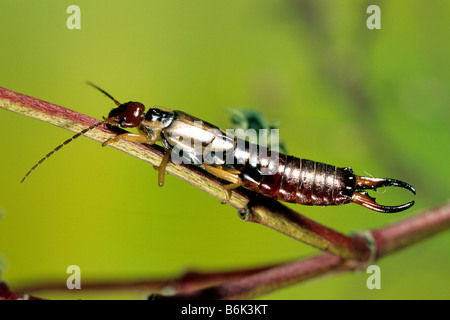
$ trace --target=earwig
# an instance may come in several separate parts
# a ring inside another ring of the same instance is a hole
[[[181,111],[175,111],[158,107],[152,107],[145,113],[145,106],[141,103],[132,101],[121,104],[105,91],[93,84],[88,83],[114,101],[117,107],[111,110],[107,118],[79,132],[49,153],[28,171],[21,182],[41,163],[65,145],[89,131],[101,125],[117,126],[123,128],[137,128],[138,133],[123,133],[103,142],[104,146],[123,140],[152,145],[160,140],[166,152],[158,168],[158,184],[163,187],[166,167],[170,159],[178,155],[186,162],[198,166],[211,174],[230,183],[223,186],[226,202],[230,197],[230,190],[241,187],[281,201],[306,205],[325,206],[355,203],[377,212],[388,213],[400,212],[414,206],[414,201],[398,206],[387,206],[379,204],[364,190],[395,186],[406,189],[415,194],[415,189],[408,183],[395,179],[364,177],[356,175],[350,167],[339,167],[283,154],[266,149],[258,145],[235,137],[213,125]],[[202,157],[208,150],[208,161]]]

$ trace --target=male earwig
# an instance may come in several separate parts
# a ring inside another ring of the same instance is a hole
[[[387,213],[400,212],[413,206],[414,201],[399,206],[388,206],[380,205],[363,190],[394,186],[409,190],[415,194],[415,189],[410,185],[400,180],[357,176],[350,167],[343,168],[283,154],[268,150],[263,154],[260,146],[232,136],[215,126],[181,111],[174,111],[153,106],[146,112],[143,104],[132,101],[122,104],[96,85],[88,83],[114,101],[117,107],[111,110],[107,118],[81,131],[57,147],[38,162],[25,176],[22,181],[40,164],[63,146],[89,131],[103,124],[128,128],[136,127],[139,133],[123,133],[103,142],[103,146],[123,140],[152,145],[160,140],[166,152],[158,168],[158,184],[163,187],[166,167],[173,152],[182,150],[182,158],[190,163],[198,166],[213,175],[231,183],[223,187],[228,202],[231,189],[241,187],[281,201],[310,205],[326,206],[346,204],[352,202],[378,212]],[[207,150],[221,151],[208,153],[212,161],[205,162],[202,157]]]

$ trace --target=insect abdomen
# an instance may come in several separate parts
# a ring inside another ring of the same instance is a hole
[[[354,191],[355,185],[355,176],[351,168],[341,168],[323,163],[299,158],[282,154],[277,154],[278,159],[278,165],[273,165],[277,160],[269,151],[268,157],[259,157],[256,166],[249,161],[241,170],[241,178],[243,181],[243,186],[250,190],[258,192],[266,196],[282,201],[307,205],[318,205],[323,206],[344,204],[351,202],[351,197]],[[271,169],[275,168],[274,173],[265,175],[261,174],[271,165]]]

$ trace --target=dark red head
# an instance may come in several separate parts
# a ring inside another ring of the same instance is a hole
[[[131,101],[120,105],[118,107],[111,110],[106,120],[110,124],[119,126],[123,128],[128,128],[137,127],[141,123],[143,114],[146,107],[141,103]]]

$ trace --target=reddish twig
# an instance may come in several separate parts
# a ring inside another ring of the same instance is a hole
[[[151,296],[155,299],[236,299],[253,298],[290,285],[299,283],[323,276],[340,272],[358,270],[366,264],[352,260],[345,260],[331,254],[325,253],[313,257],[267,267],[225,272],[208,273],[190,272],[177,279],[169,279],[131,282],[83,283],[83,290],[122,290],[148,292],[152,290],[156,291],[177,292],[175,295],[168,296],[157,294]],[[365,232],[367,241],[372,243],[373,253],[372,260],[365,263],[371,263],[402,248],[407,247],[450,228],[450,202],[438,207],[430,209],[389,226],[383,228]],[[21,289],[25,292],[32,292],[50,290],[66,290],[66,286],[59,284],[42,284]]]
[[[361,261],[366,261],[370,256],[370,251],[365,240],[358,235],[350,237],[342,234],[302,215],[301,215],[280,203],[266,197],[257,197],[257,201],[253,201],[249,202],[246,212],[242,212],[242,218],[246,221],[255,222],[281,232],[300,241],[305,242],[305,238],[312,237],[317,239],[316,247],[328,252],[335,254],[343,258]]]
[[[167,292],[186,292],[198,290],[208,287],[217,285],[245,277],[268,269],[274,266],[267,266],[240,270],[235,270],[220,272],[209,272],[189,271],[177,278],[175,277],[133,281],[119,281],[83,282],[82,289],[88,291],[136,291],[149,293],[162,291]],[[56,282],[45,282],[32,285],[28,285],[16,289],[17,292],[31,292],[56,291],[63,291],[67,290],[66,283]]]
[[[276,266],[244,278],[233,281],[217,286],[191,292],[175,294],[171,296],[153,295],[153,299],[248,299],[263,295],[286,286],[322,276],[339,272],[357,270],[365,265],[353,260],[345,260],[333,255],[326,253],[314,257]],[[367,263],[372,263],[384,256],[411,245],[450,228],[450,202],[429,210],[387,227],[366,232],[368,241],[373,242],[373,259]]]
[[[27,294],[19,294],[10,290],[10,289],[5,282],[1,281],[0,282],[0,300],[41,300],[43,299]]]

